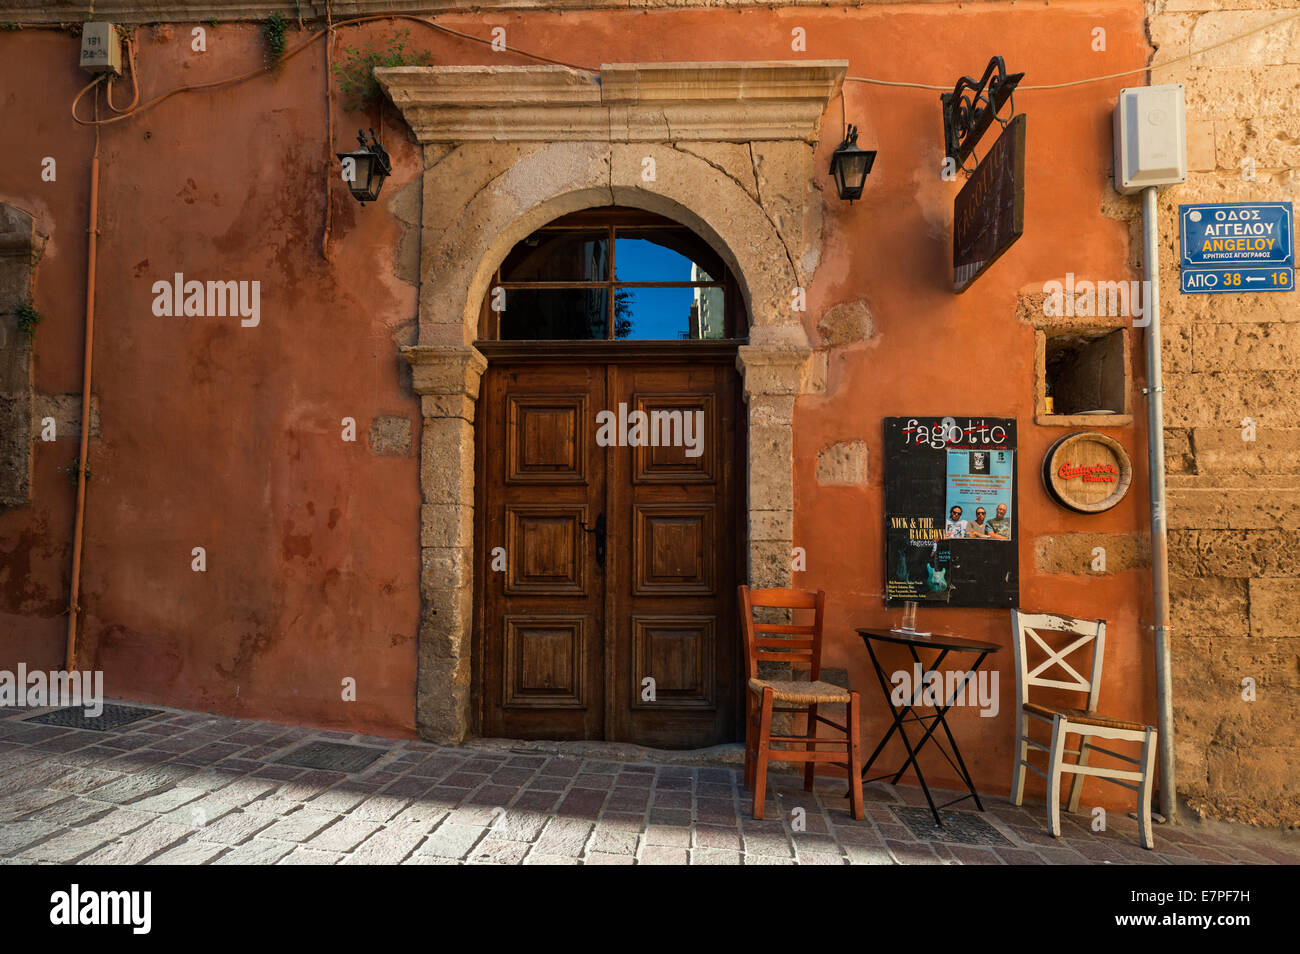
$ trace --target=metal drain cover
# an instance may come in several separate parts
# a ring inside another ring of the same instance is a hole
[[[29,718],[23,721],[77,729],[105,731],[162,713],[165,710],[106,704],[101,714],[94,717],[86,716],[84,708],[75,706],[59,709]]]
[[[891,810],[919,840],[947,842],[974,845],[999,846],[1009,846],[1013,844],[977,812],[939,810],[944,826],[936,826],[933,815],[927,807],[903,807],[889,806]]]
[[[308,743],[277,759],[276,763],[307,768],[347,773],[355,773],[365,768],[385,754],[387,750],[342,743],[318,741]]]

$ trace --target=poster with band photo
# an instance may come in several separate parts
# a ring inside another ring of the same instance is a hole
[[[1018,604],[1018,538],[1015,419],[975,416],[923,417],[887,417],[884,422],[886,602],[892,606],[911,599],[930,605],[973,607],[1010,607]]]

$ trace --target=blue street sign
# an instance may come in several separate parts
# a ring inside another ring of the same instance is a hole
[[[1272,291],[1277,292],[1292,291],[1295,282],[1294,268],[1290,266],[1253,266],[1209,269],[1194,269],[1184,268],[1181,274],[1181,292],[1185,294],[1208,293],[1235,293]]]
[[[1265,202],[1179,205],[1182,268],[1213,268],[1240,266],[1294,265],[1292,206],[1290,202]]]

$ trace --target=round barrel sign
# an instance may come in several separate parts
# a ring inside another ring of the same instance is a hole
[[[1085,431],[1065,436],[1051,445],[1043,460],[1042,474],[1044,485],[1051,497],[1066,508],[1083,513],[1098,513],[1116,506],[1127,494],[1132,482],[1132,466],[1128,454],[1116,440],[1099,432]]]

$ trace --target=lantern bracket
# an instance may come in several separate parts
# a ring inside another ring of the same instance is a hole
[[[1007,74],[1003,56],[993,56],[979,82],[968,76],[962,76],[957,82],[952,92],[941,94],[944,124],[945,154],[960,167],[1006,103],[1025,74],[1021,73]],[[1014,115],[1014,100],[1011,108]]]
[[[374,154],[385,176],[391,175],[391,168],[390,157],[375,135],[373,128],[370,128],[370,142],[366,140],[365,133],[359,129],[357,139],[361,147]]]

